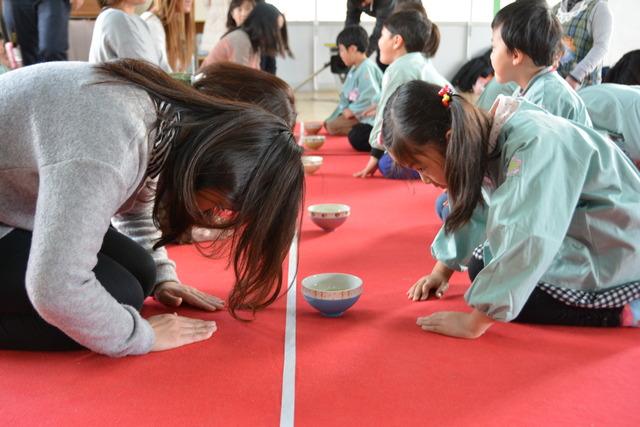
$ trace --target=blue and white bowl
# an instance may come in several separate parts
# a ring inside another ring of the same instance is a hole
[[[363,289],[363,281],[358,277],[350,274],[338,273],[324,273],[314,275],[307,277],[302,280],[302,291],[304,299],[313,307],[325,316],[330,317],[339,317],[359,299]]]

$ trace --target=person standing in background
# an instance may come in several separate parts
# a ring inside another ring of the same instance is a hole
[[[15,33],[21,50],[24,66],[30,65],[42,62],[57,61],[66,61],[69,46],[68,35],[68,27],[70,11],[79,9],[84,4],[84,0],[5,0],[2,2],[3,8],[3,13],[6,19],[9,33]]]
[[[97,19],[93,31],[88,62],[93,63],[99,63],[119,59],[127,58],[144,60],[158,66],[165,72],[172,72],[167,59],[155,44],[148,26],[135,12],[135,7],[143,4],[146,0],[97,0],[102,9]]]
[[[256,1],[252,0],[232,0],[228,8],[227,16],[226,21],[226,26],[227,32],[231,31],[242,25],[252,11],[256,4]]]
[[[195,48],[195,19],[193,9],[193,0],[154,0],[153,4],[149,10],[142,13],[141,17],[146,23],[157,48],[161,53],[163,58],[175,72],[185,72],[191,67]]]
[[[206,54],[214,47],[223,35],[227,32],[226,23],[227,16],[225,13],[229,8],[231,0],[203,0],[206,8],[206,18],[203,31],[202,38],[198,47],[199,54]]]
[[[277,55],[293,57],[288,45],[288,38],[285,18],[275,6],[267,3],[259,3],[252,11],[243,24],[225,35],[210,52],[202,63],[201,68],[217,62],[233,62],[256,69],[260,69],[260,59],[263,54],[273,56]]]
[[[564,51],[557,71],[565,78],[572,88],[576,89],[580,86],[587,86],[602,83],[602,69],[603,61],[609,49],[613,26],[612,13],[606,0],[563,0],[552,9],[562,24],[564,35],[563,39]]]
[[[396,0],[347,0],[347,10],[345,23],[345,27],[353,25],[360,25],[360,17],[363,12],[371,16],[376,18],[375,25],[369,39],[369,46],[366,53],[368,57],[377,49],[376,62],[383,71],[386,69],[387,65],[381,63],[379,58],[378,41],[380,39],[383,23],[394,11],[396,4]]]

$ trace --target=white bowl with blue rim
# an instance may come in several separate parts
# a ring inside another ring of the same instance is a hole
[[[313,307],[326,317],[339,317],[348,309],[356,303],[363,291],[363,280],[354,275],[342,273],[324,273],[314,275],[307,277],[302,280],[302,291],[304,299]]]

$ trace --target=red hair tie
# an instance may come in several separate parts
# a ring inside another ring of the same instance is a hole
[[[439,96],[442,97],[441,103],[445,108],[449,108],[450,104],[450,102],[454,94],[452,89],[449,85],[445,85],[438,93]]]

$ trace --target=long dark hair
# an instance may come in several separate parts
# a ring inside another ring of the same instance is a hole
[[[284,16],[275,6],[265,3],[258,3],[240,28],[247,33],[251,42],[253,50],[269,56],[275,56],[277,55],[294,57],[288,45],[288,36],[286,20]],[[283,19],[283,25],[281,29],[278,28],[278,19],[281,15]]]
[[[446,221],[444,229],[448,232],[455,231],[469,221],[476,206],[482,202],[481,188],[483,180],[487,173],[488,163],[495,153],[489,153],[488,145],[492,119],[487,114],[458,95],[453,95],[447,108],[442,103],[442,97],[438,95],[441,87],[421,81],[416,80],[401,85],[389,99],[384,110],[383,129],[383,140],[386,147],[396,160],[402,164],[411,164],[414,156],[428,146],[436,148],[445,159],[445,175],[451,208],[451,212]],[[451,130],[450,137],[447,142],[446,133]]]
[[[177,134],[170,153],[158,178],[153,217],[162,235],[155,248],[173,241],[195,226],[234,231],[230,246],[229,262],[233,261],[236,282],[229,296],[228,306],[234,318],[238,309],[258,310],[267,306],[277,298],[282,284],[282,265],[300,219],[304,185],[304,175],[301,160],[302,149],[295,143],[290,125],[274,115],[252,105],[224,100],[210,96],[173,79],[159,69],[144,62],[128,59],[95,66],[106,78],[103,83],[116,81],[136,86],[146,91],[152,99],[169,103],[171,107],[171,117],[180,116],[176,126]],[[226,220],[219,224],[212,224],[210,215],[199,208],[196,199],[196,193],[202,190],[209,190],[221,195],[225,201],[224,205],[214,208],[213,216],[226,216]],[[221,248],[211,247],[211,255],[220,254]],[[158,122],[170,117],[158,117]]]
[[[297,115],[295,109],[295,100],[293,91],[289,85],[278,77],[268,73],[230,62],[222,62],[212,64],[201,69],[202,77],[195,82],[193,86],[200,92],[226,99],[254,104],[283,119],[293,128]]]

